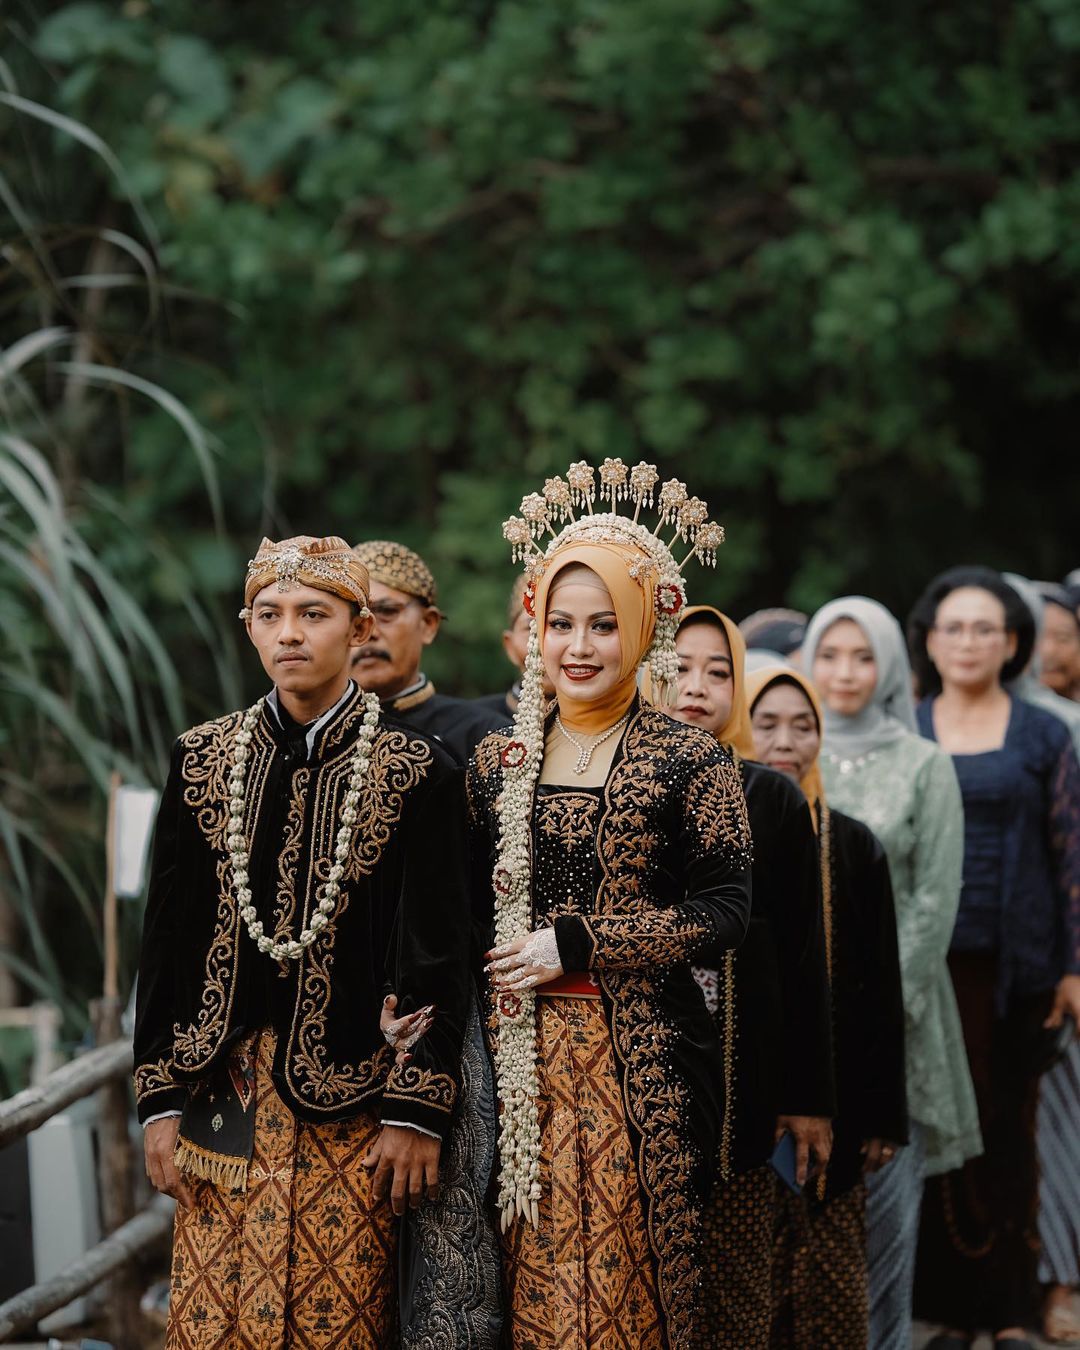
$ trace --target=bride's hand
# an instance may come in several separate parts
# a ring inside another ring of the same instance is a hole
[[[495,989],[500,992],[522,992],[559,978],[563,973],[554,928],[545,927],[487,952],[488,963],[484,969],[491,975]]]

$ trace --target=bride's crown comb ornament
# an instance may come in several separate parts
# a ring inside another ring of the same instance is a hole
[[[577,543],[614,543],[626,550],[628,574],[644,588],[650,588],[655,625],[652,642],[645,657],[658,703],[672,703],[677,695],[678,665],[675,644],[679,613],[687,602],[682,571],[691,556],[712,567],[725,531],[709,518],[706,502],[689,495],[685,484],[674,479],[662,483],[656,466],[642,462],[631,469],[621,459],[608,458],[597,471],[584,460],[571,465],[565,476],[548,477],[541,492],[524,497],[519,514],[503,523],[503,536],[510,544],[514,561],[527,561],[523,606],[532,620],[520,698],[511,736],[502,753],[503,784],[498,803],[500,831],[492,880],[495,900],[495,946],[502,946],[527,933],[532,925],[531,847],[530,826],[535,788],[543,756],[545,721],[540,633],[534,605],[537,584],[560,551]],[[495,1002],[496,1034],[494,1057],[501,1111],[498,1204],[504,1230],[517,1214],[537,1225],[540,1195],[540,1135],[537,1106],[535,995],[531,992],[502,992]],[[658,510],[659,521],[651,531],[640,519],[644,510]],[[685,555],[677,562],[673,550],[682,547]]]
[[[722,527],[708,519],[707,503],[688,493],[685,484],[673,478],[658,487],[658,523],[652,531],[639,521],[643,510],[654,508],[660,476],[655,466],[642,462],[631,469],[619,458],[607,458],[597,472],[584,460],[571,465],[565,477],[547,478],[543,491],[523,497],[519,516],[513,516],[503,524],[503,537],[510,543],[513,561],[526,561],[530,582],[525,595],[525,609],[531,614],[532,594],[554,553],[575,542],[605,542],[623,544],[644,554],[643,560],[629,564],[629,574],[644,585],[650,572],[655,573],[653,604],[657,624],[653,642],[646,657],[658,703],[673,704],[677,691],[678,668],[674,645],[679,613],[687,601],[682,573],[689,560],[696,557],[706,566],[716,566],[716,551],[725,539]],[[622,501],[633,506],[632,515],[619,512]],[[593,505],[598,497],[608,508],[596,513]],[[675,551],[683,545],[682,561],[676,561]],[[672,535],[666,542],[660,532],[669,529]],[[550,535],[545,548],[538,543]]]

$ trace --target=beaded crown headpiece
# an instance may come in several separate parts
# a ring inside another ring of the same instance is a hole
[[[368,571],[362,560],[355,555],[345,540],[337,536],[316,537],[297,536],[276,542],[264,537],[255,556],[248,562],[244,593],[244,607],[239,614],[242,619],[250,619],[250,607],[254,598],[263,588],[276,582],[278,591],[285,593],[305,584],[354,602],[366,610],[370,585]]]
[[[658,576],[653,597],[656,626],[653,641],[646,656],[655,695],[660,704],[673,703],[677,693],[678,664],[674,646],[679,614],[687,601],[682,570],[693,556],[705,565],[715,566],[717,549],[725,539],[722,527],[709,519],[707,502],[689,494],[685,484],[674,478],[661,484],[656,466],[642,462],[630,469],[621,459],[607,458],[597,472],[583,460],[571,465],[566,475],[546,479],[543,492],[530,494],[521,501],[521,514],[504,522],[503,535],[511,545],[513,561],[527,561],[524,606],[533,618],[531,601],[538,581],[553,558],[563,547],[580,542],[622,543],[643,555],[642,562],[629,564],[629,575],[644,585],[652,573]],[[651,531],[640,519],[643,510],[656,508],[659,520]],[[687,545],[682,561],[677,563],[673,550],[681,544]],[[632,515],[619,512],[621,501],[633,507]],[[609,510],[594,511],[596,496]],[[673,531],[667,542],[660,534],[665,528]],[[551,537],[545,548],[538,543],[547,533]]]

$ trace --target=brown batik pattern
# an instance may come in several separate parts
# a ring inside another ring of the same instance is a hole
[[[378,1122],[367,1114],[339,1124],[312,1124],[296,1120],[279,1099],[270,1078],[275,1037],[264,1031],[255,1052],[256,1137],[246,1192],[220,1190],[207,1182],[193,1182],[194,1207],[176,1212],[167,1350],[381,1350],[394,1343],[396,1227],[389,1205],[373,1201],[370,1174],[360,1165],[378,1136]]]
[[[734,1176],[729,1182],[718,1182],[704,1211],[700,1319],[693,1350],[768,1350],[772,1307],[772,1280],[773,1238],[777,1200],[777,1180],[770,1164]]]
[[[869,1335],[869,1310],[865,1223],[865,1187],[860,1184],[820,1205],[808,1205],[804,1199],[784,1190],[780,1203],[776,1236],[773,1280],[774,1313],[770,1345],[773,1350],[865,1350]]]
[[[665,1341],[634,1158],[627,1131],[606,1018],[599,999],[540,998],[537,1003],[542,1164],[538,1229],[517,1219],[502,1239],[508,1292],[508,1341],[513,1350],[662,1350]]]

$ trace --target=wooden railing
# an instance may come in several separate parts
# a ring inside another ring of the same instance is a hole
[[[117,1350],[142,1350],[143,1338],[139,1308],[139,1288],[132,1269],[133,1262],[166,1238],[172,1223],[172,1203],[159,1196],[141,1213],[134,1213],[134,1163],[129,1135],[129,1102],[127,1084],[132,1064],[131,1042],[120,1037],[120,1010],[115,1001],[102,1001],[94,1010],[99,1047],[49,1074],[42,1082],[0,1103],[0,1148],[32,1132],[74,1102],[100,1091],[100,1189],[103,1225],[108,1235],[89,1251],[54,1276],[30,1287],[0,1305],[0,1344],[35,1326],[38,1321],[108,1280],[106,1301],[109,1335]]]

